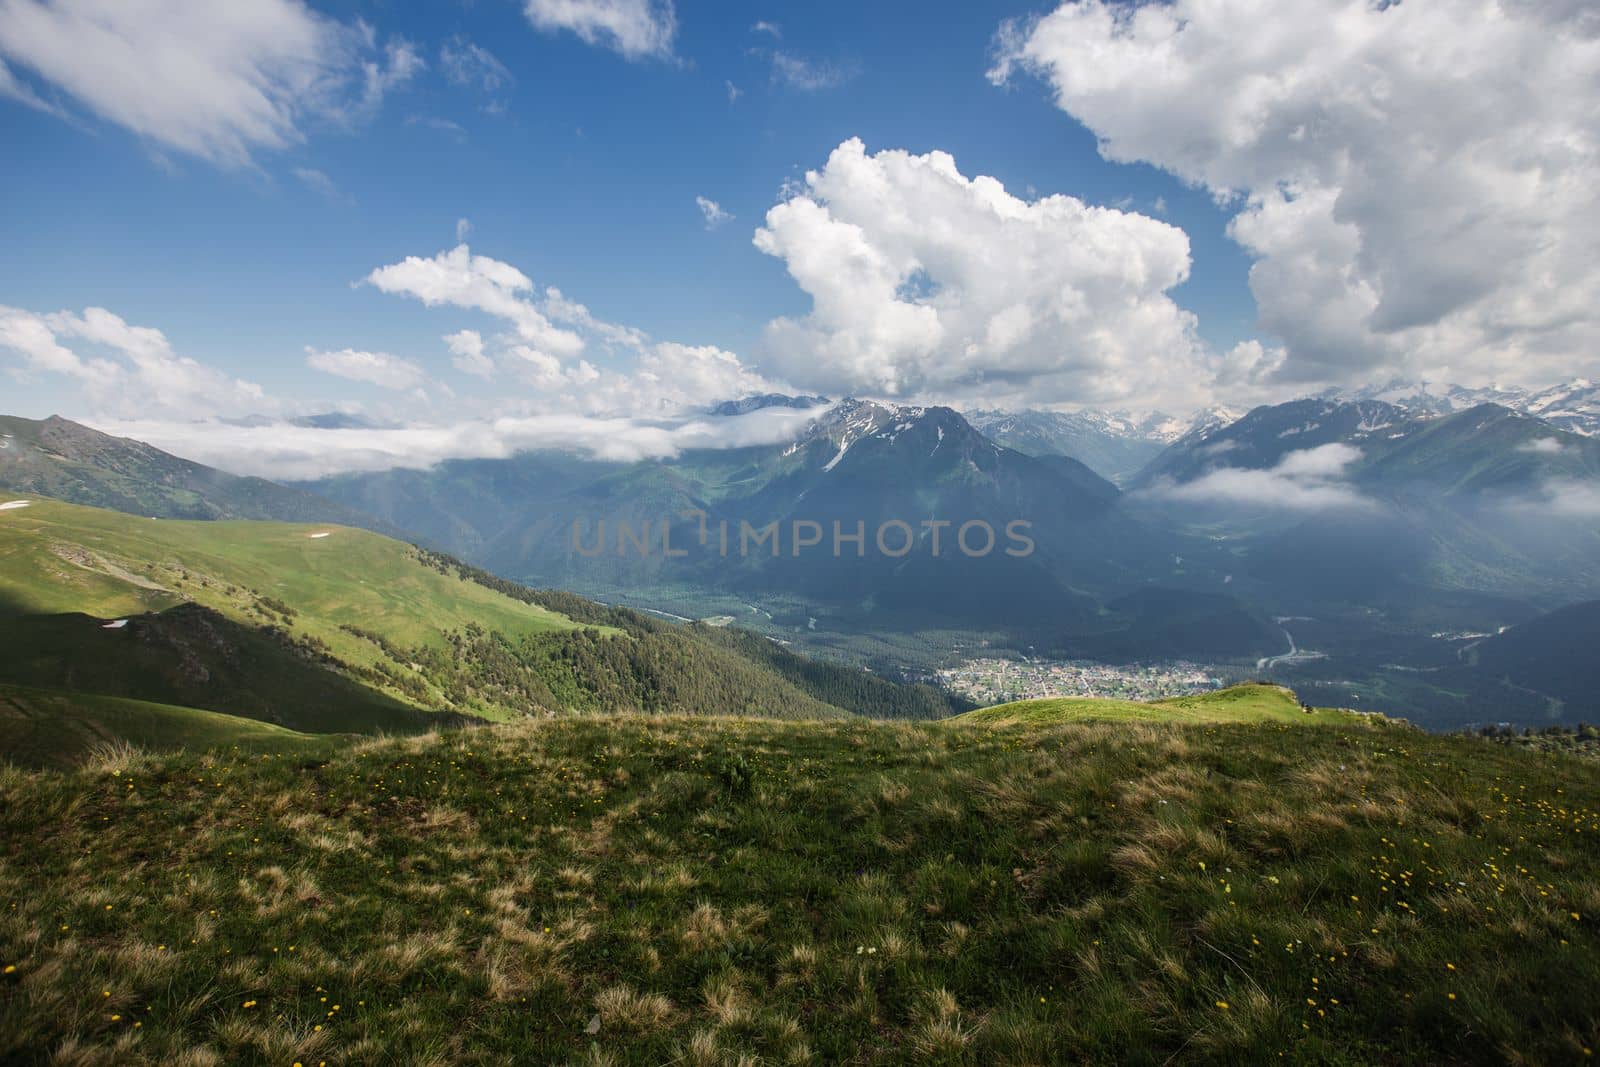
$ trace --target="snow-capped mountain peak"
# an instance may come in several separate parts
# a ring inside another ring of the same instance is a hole
[[[1414,415],[1446,415],[1491,402],[1518,412],[1543,419],[1559,429],[1585,436],[1600,436],[1600,385],[1588,379],[1577,380],[1536,391],[1514,386],[1469,387],[1437,382],[1396,380],[1379,385],[1327,394],[1331,400],[1376,400],[1391,404]]]

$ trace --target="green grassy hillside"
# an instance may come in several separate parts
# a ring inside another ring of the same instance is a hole
[[[130,744],[151,750],[228,748],[235,751],[258,750],[277,752],[316,751],[340,742],[339,738],[304,734],[267,723],[210,711],[93,694],[61,692],[0,684],[0,754],[19,764],[41,767],[67,768],[78,762],[80,754]]]
[[[1146,703],[1098,698],[1060,698],[1019,701],[973,711],[959,717],[961,721],[983,724],[1013,724],[1046,725],[1080,721],[1222,723],[1349,724],[1367,717],[1357,713],[1327,709],[1305,710],[1292,690],[1278,686],[1262,684],[1243,684],[1222,690]]]
[[[299,522],[333,522],[378,527],[385,524],[349,507],[337,497],[327,498],[258,478],[237,476],[168,454],[140,441],[111,436],[58,416],[37,420],[0,415],[0,493],[43,496],[150,517],[190,519],[254,519]]]
[[[282,622],[272,602],[293,606],[294,614],[288,625],[296,632],[319,637],[346,660],[373,659],[370,645],[340,629],[348,625],[380,632],[396,645],[444,644],[443,633],[473,623],[512,636],[571,628],[572,622],[535,604],[524,603],[422,564],[416,548],[378,535],[350,528],[258,522],[192,522],[142,519],[116,512],[36,499],[26,508],[0,512],[0,606],[13,614],[51,614],[75,611],[110,619],[194,601],[238,620]]]
[[[312,733],[409,732],[459,724],[467,717],[503,719],[532,714],[619,712],[744,715],[823,719],[928,707],[929,694],[840,667],[774,660],[755,638],[743,643],[555,593],[531,591],[431,552],[352,528],[251,522],[158,521],[30,497],[20,506],[0,508],[0,683],[209,710]],[[89,699],[75,713],[87,721],[104,705]],[[107,719],[96,736],[119,736],[116,720]],[[66,744],[89,736],[70,729],[57,734]]]
[[[65,775],[0,771],[0,1061],[22,1064],[538,1063],[542,1064],[1577,1063],[1600,1044],[1600,766],[1362,720],[1328,724],[1063,723],[1058,725],[813,723],[626,717],[561,719],[352,746],[319,758],[241,752],[112,760]]]
[[[460,719],[419,707],[355,677],[314,646],[294,641],[282,627],[252,627],[191,603],[161,612],[130,617],[123,628],[108,631],[102,620],[80,614],[0,618],[0,680],[58,691],[126,697],[212,711],[311,732],[414,732]]]
[[[348,527],[249,522],[160,521],[38,498],[27,498],[26,506],[0,509],[0,681],[77,695],[76,721],[99,723],[95,736],[142,737],[123,730],[126,718],[97,718],[110,696],[205,710],[314,733],[411,732],[461,722],[461,715],[504,716],[512,709],[469,692],[452,701],[417,675],[417,656],[451,649],[450,635],[475,626],[513,641],[577,628],[561,614],[445,572],[412,546]],[[74,728],[55,734],[67,748],[44,762],[81,755],[90,735]],[[201,729],[193,740],[203,747],[213,736]]]

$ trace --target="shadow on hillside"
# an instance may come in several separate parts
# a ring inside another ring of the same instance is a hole
[[[8,618],[24,614],[26,609],[22,601],[5,590],[0,588],[0,618]]]
[[[109,628],[105,621],[81,614],[39,615],[0,614],[0,681],[36,687],[120,697],[221,712],[312,733],[416,732],[453,723],[457,717],[434,714],[410,706],[351,677],[325,649],[279,630],[244,625],[200,605],[184,604],[162,612],[131,616],[121,628]]]

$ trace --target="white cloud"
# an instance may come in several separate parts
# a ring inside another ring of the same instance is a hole
[[[712,229],[736,217],[726,211],[715,201],[702,196],[696,196],[695,201],[703,216],[706,228]]]
[[[1286,359],[1286,351],[1280,346],[1269,347],[1255,340],[1238,343],[1224,355],[1215,370],[1213,386],[1217,394],[1233,404],[1271,402],[1278,390],[1273,380]]]
[[[568,299],[560,289],[552,286],[545,290],[541,305],[542,311],[553,320],[579,329],[594,335],[605,343],[638,349],[644,347],[648,339],[644,332],[635,328],[608,322],[595,317],[584,304]]]
[[[730,105],[736,103],[743,94],[743,91],[730,80],[725,80],[725,87]]]
[[[1542,488],[1538,505],[1544,514],[1559,518],[1583,519],[1600,519],[1600,483],[1558,479],[1546,482]]]
[[[484,353],[484,343],[480,334],[473,330],[464,329],[448,335],[443,338],[453,357],[452,364],[456,369],[465,374],[486,379],[493,378],[495,367],[493,361]]]
[[[375,112],[386,95],[408,82],[426,67],[426,63],[411,43],[402,39],[390,41],[383,49],[383,59],[369,58],[362,60],[360,64],[363,78],[363,94],[361,100],[361,111],[368,115]],[[365,37],[370,48],[374,42],[371,28],[363,24],[358,24],[358,30]]]
[[[365,280],[385,293],[410,295],[431,307],[451,305],[480,310],[512,322],[521,341],[539,351],[557,357],[577,355],[584,349],[583,339],[574,332],[557,327],[530,299],[534,283],[517,269],[493,258],[472,255],[467,244],[461,244],[430,259],[409,256],[402,262],[373,270]]]
[[[403,40],[378,48],[371,28],[362,23],[343,24],[316,14],[298,0],[256,0],[250,3],[216,3],[211,0],[173,0],[158,4],[105,0],[8,0],[0,5],[0,57],[54,86],[97,114],[159,144],[227,166],[246,165],[256,149],[279,149],[302,140],[301,123],[309,117],[342,124],[371,114],[385,95],[414,75],[422,62]],[[37,94],[11,74],[0,74],[0,91],[40,106]]]
[[[786,52],[775,51],[770,54],[773,81],[803,91],[811,92],[835,88],[854,77],[856,72],[853,67],[827,60],[817,60]]]
[[[406,126],[418,126],[453,135],[458,140],[464,142],[467,138],[467,130],[458,123],[441,117],[417,114],[413,114],[406,117],[405,122]]]
[[[35,109],[65,119],[67,114],[54,104],[42,98],[27,85],[17,79],[4,62],[0,60],[0,98],[7,98],[15,100]]]
[[[412,296],[429,306],[454,306],[487,312],[511,326],[507,333],[487,338],[470,329],[445,336],[458,370],[485,378],[502,373],[534,391],[528,401],[545,410],[662,415],[697,409],[709,401],[786,388],[746,367],[736,355],[713,346],[693,346],[651,339],[643,330],[603,320],[554,286],[541,289],[511,264],[477,254],[462,245],[427,259],[415,257],[371,271],[366,281],[385,292]]]
[[[948,154],[883,151],[871,156],[858,139],[840,144],[824,166],[770,211],[754,239],[759,250],[783,259],[791,276],[813,299],[810,315],[771,321],[764,335],[764,366],[811,392],[980,399],[989,403],[1132,402],[1155,408],[1178,392],[1186,401],[1205,364],[1192,317],[1166,295],[1189,275],[1189,243],[1183,231],[1160,221],[1059,196],[1024,202],[991,177],[966,178]]]
[[[346,349],[335,351],[320,351],[307,347],[307,365],[313,369],[350,380],[368,383],[390,390],[408,390],[420,387],[428,378],[420,365],[386,353]]]
[[[440,48],[439,66],[449,81],[455,85],[476,87],[486,94],[495,95],[515,84],[515,79],[511,72],[493,53],[458,34],[443,42]]]
[[[463,243],[470,234],[472,225],[469,219],[464,217],[457,219],[455,226],[455,233],[457,244]]]
[[[90,402],[102,411],[130,413],[159,411],[222,413],[258,411],[271,405],[260,387],[175,353],[161,330],[131,325],[106,309],[87,307],[81,314],[65,311],[45,315],[0,305],[0,349],[8,349],[22,357],[26,371],[64,375],[81,383]],[[85,356],[67,343],[91,345],[102,354]]]
[[[1485,384],[1515,368],[1533,384],[1600,367],[1600,155],[1600,23],[1590,4],[1487,0],[1376,3],[1371,0],[1192,0],[1136,5],[1080,0],[1030,23],[1004,25],[992,79],[1001,83],[1021,68],[1048,81],[1060,106],[1097,134],[1102,155],[1117,162],[1149,162],[1208,189],[1235,213],[1229,232],[1256,260],[1249,277],[1264,329],[1285,342],[1285,357],[1270,375],[1282,387],[1357,381],[1375,372]]]
[[[1217,468],[1183,484],[1164,483],[1144,492],[1171,501],[1245,506],[1265,510],[1311,512],[1371,507],[1371,502],[1346,482],[1346,469],[1362,457],[1361,450],[1342,443],[1335,443],[1288,453],[1271,469]]]
[[[786,385],[768,380],[744,365],[736,354],[710,345],[694,346],[671,342],[657,342],[641,353],[633,366],[624,371],[602,371],[584,385],[588,388],[580,400],[589,410],[671,414],[697,410],[713,400],[729,399],[786,390]]]
[[[776,39],[781,39],[782,35],[781,26],[773,22],[762,20],[754,23],[751,27],[751,33],[764,33]]]
[[[524,11],[535,27],[544,32],[571,31],[587,44],[606,47],[629,59],[671,57],[676,30],[676,17],[672,0],[527,0]]]
[[[1535,439],[1524,443],[1517,447],[1518,451],[1537,454],[1550,455],[1562,453],[1565,449],[1565,445],[1559,439],[1552,437]]]
[[[330,200],[337,201],[343,199],[342,195],[335,182],[324,172],[311,168],[293,168],[292,174],[307,187]]]
[[[101,431],[145,441],[178,455],[235,473],[285,480],[310,479],[340,472],[429,467],[447,459],[511,457],[521,451],[550,448],[581,451],[600,459],[620,462],[672,457],[685,450],[769,445],[793,439],[820,410],[762,409],[742,416],[647,419],[566,414],[541,414],[397,428],[322,429],[285,423],[241,425],[212,421],[197,422],[149,419],[89,419]]]

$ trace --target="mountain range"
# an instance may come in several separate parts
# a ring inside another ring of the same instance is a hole
[[[1062,455],[1076,458],[1105,478],[1120,485],[1140,471],[1165,448],[1186,435],[1226,426],[1244,412],[1215,406],[1183,419],[1158,413],[1138,416],[1122,412],[1025,410],[1021,411],[977,410],[965,414],[972,426],[998,443],[1030,455]]]
[[[686,452],[670,458],[620,464],[555,450],[282,485],[228,475],[58,419],[5,421],[0,487],[152,516],[333,521],[403,536],[505,577],[695,619],[718,616],[810,649],[886,668],[928,668],[961,649],[992,648],[1117,661],[1185,657],[1295,671],[1313,684],[1346,684],[1346,694],[1382,692],[1394,662],[1433,670],[1451,642],[1430,635],[1516,628],[1565,605],[1600,597],[1600,534],[1591,509],[1600,491],[1600,441],[1522,409],[1536,405],[1577,426],[1589,387],[1580,384],[1518,396],[1515,408],[1464,390],[1388,388],[1373,396],[1313,398],[1184,420],[1038,412],[962,414],[950,408],[765,395],[713,407],[711,418],[777,405],[822,409],[788,444]],[[1072,447],[1119,469],[1107,472],[1057,450]],[[1279,657],[1288,641],[1319,655]],[[1135,470],[1130,456],[1156,451]]]
[[[0,487],[15,493],[30,493],[152,517],[178,519],[269,519],[283,521],[336,522],[398,532],[395,528],[329,498],[260,478],[240,477],[175,456],[138,441],[115,437],[55,415],[40,421],[0,415]]]
[[[1442,415],[1490,403],[1542,419],[1554,427],[1584,436],[1600,436],[1600,384],[1584,379],[1536,390],[1511,386],[1474,388],[1448,384],[1395,380],[1385,384],[1334,393],[1332,398],[1340,400],[1379,400],[1415,414]]]

